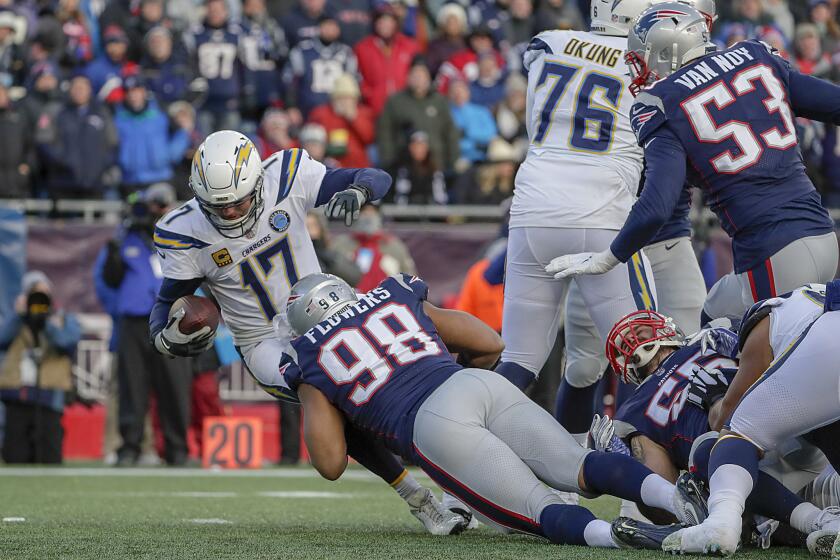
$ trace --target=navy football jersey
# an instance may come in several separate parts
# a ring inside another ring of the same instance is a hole
[[[673,462],[681,469],[687,469],[690,450],[695,439],[710,430],[707,413],[699,407],[687,403],[689,383],[697,366],[708,368],[732,368],[733,374],[726,375],[729,382],[734,378],[734,371],[737,367],[736,362],[722,355],[711,353],[702,355],[699,342],[679,349],[668,357],[651,376],[646,379],[624,403],[619,409],[615,416],[617,434],[628,441],[635,434],[642,434],[661,446],[668,452]]]
[[[428,289],[422,279],[401,274],[385,280],[345,311],[317,325],[291,342],[293,350],[281,361],[280,372],[293,390],[303,383],[316,387],[342,412],[353,425],[370,433],[393,451],[405,457],[410,457],[414,418],[419,407],[434,390],[461,368],[448,352],[432,321],[422,310]]]
[[[207,80],[207,94],[205,106],[210,109],[235,109],[240,91],[241,81],[240,41],[241,29],[238,24],[231,23],[222,28],[215,28],[199,25],[183,36],[185,43],[194,58],[199,76]]]
[[[655,141],[658,131],[667,129],[681,142],[688,160],[689,181],[703,189],[707,202],[733,240],[736,273],[752,269],[795,239],[831,232],[833,225],[806,173],[798,145],[791,105],[805,106],[802,99],[792,99],[790,81],[793,72],[786,61],[759,41],[745,41],[725,50],[701,57],[640,93],[631,111],[632,125],[641,146],[646,147]]]

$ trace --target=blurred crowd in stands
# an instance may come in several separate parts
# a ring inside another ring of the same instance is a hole
[[[402,204],[497,204],[512,193],[514,173],[527,148],[525,117],[526,80],[520,59],[532,36],[545,29],[586,29],[589,0],[119,0],[0,0],[0,198],[118,199],[161,180],[176,185],[178,198],[189,198],[186,179],[192,153],[208,133],[224,128],[240,129],[255,140],[263,157],[279,149],[302,147],[329,166],[379,166],[396,178],[390,201]],[[723,46],[745,38],[759,38],[775,46],[801,71],[834,80],[840,71],[840,25],[837,18],[838,0],[736,0],[719,3],[714,39]],[[840,206],[840,146],[837,131],[800,120],[803,152],[829,206]]]

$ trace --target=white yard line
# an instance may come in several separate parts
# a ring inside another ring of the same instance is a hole
[[[196,524],[232,524],[232,522],[224,519],[218,518],[196,518],[192,519],[186,519],[186,521]]]
[[[263,491],[256,494],[261,497],[278,498],[310,499],[321,498],[351,498],[359,496],[358,494],[348,493],[327,492],[313,491]]]

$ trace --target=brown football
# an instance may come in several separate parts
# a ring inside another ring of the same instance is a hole
[[[219,311],[215,305],[209,298],[192,295],[187,295],[176,300],[173,304],[170,310],[170,316],[183,306],[185,313],[179,324],[179,329],[181,333],[186,335],[194,333],[206,326],[210,327],[213,332],[217,329],[220,319]]]

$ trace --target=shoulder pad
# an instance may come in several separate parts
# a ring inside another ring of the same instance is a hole
[[[763,319],[769,315],[772,311],[773,306],[767,300],[763,300],[752,305],[745,314],[740,324],[738,346],[739,352],[743,350],[751,330]]]
[[[416,295],[421,300],[426,300],[428,295],[428,285],[421,278],[402,273],[399,273],[386,279],[383,283],[392,280],[408,291]]]
[[[638,143],[642,145],[647,138],[657,129],[664,124],[667,119],[667,115],[663,101],[660,97],[648,91],[643,91],[637,97],[630,111],[631,126],[637,138]]]

